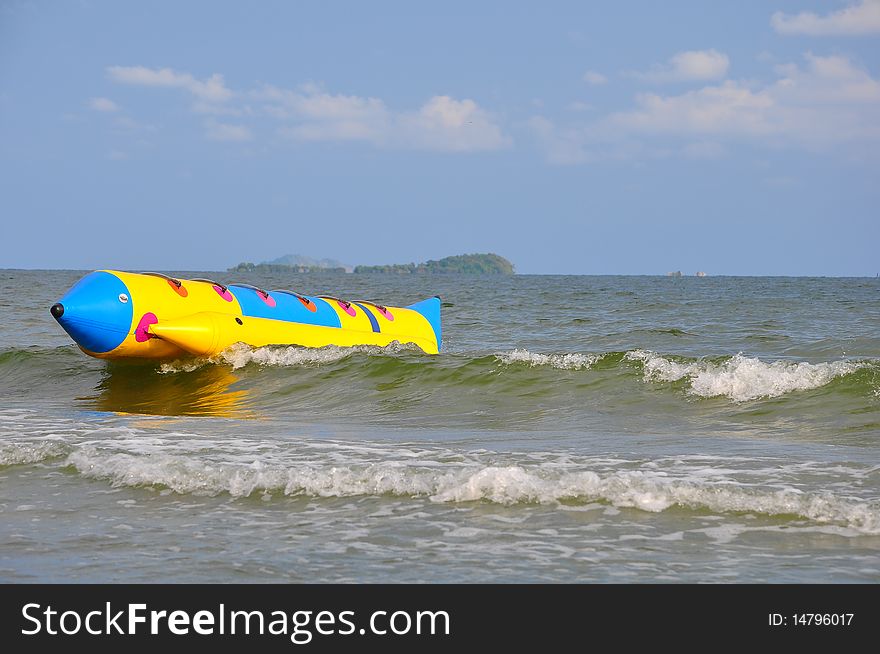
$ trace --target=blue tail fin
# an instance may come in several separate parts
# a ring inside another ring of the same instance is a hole
[[[415,310],[426,318],[430,324],[435,334],[438,348],[441,349],[441,335],[442,331],[441,324],[441,301],[439,295],[434,297],[418,302],[407,307],[409,309]]]

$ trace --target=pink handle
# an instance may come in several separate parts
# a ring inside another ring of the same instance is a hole
[[[344,310],[347,314],[353,317],[356,316],[356,311],[351,304],[346,305],[346,304],[340,301],[337,301],[338,306]]]
[[[150,312],[148,312],[142,316],[135,330],[135,337],[137,342],[145,342],[154,337],[149,331],[149,326],[158,322],[156,315]]]
[[[228,302],[232,302],[233,298],[231,294],[228,289],[223,289],[219,286],[213,284],[212,287],[224,300]]]
[[[379,312],[388,320],[390,321],[394,321],[394,317],[388,309],[383,307],[376,307]]]

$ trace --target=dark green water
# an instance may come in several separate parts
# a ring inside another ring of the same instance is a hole
[[[107,364],[84,356],[50,317],[47,309],[83,273],[54,271],[0,271],[0,579],[10,581],[106,580],[141,581],[880,581],[880,279],[315,275],[288,278],[220,274],[225,279],[404,304],[435,294],[443,295],[444,353],[432,358],[407,348],[371,349],[234,348],[215,361],[179,361],[156,365]]]

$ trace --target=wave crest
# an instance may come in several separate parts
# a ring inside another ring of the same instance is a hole
[[[725,513],[755,513],[776,516],[790,515],[817,522],[841,524],[862,533],[880,534],[880,502],[820,493],[803,492],[794,488],[771,489],[739,484],[724,480],[674,478],[658,472],[631,470],[598,473],[587,470],[562,471],[551,466],[412,465],[401,461],[366,464],[343,464],[326,467],[306,463],[294,466],[208,462],[167,454],[135,455],[124,453],[105,454],[87,447],[70,454],[66,462],[86,477],[109,480],[114,486],[161,486],[183,494],[212,495],[227,493],[238,498],[257,493],[335,497],[394,495],[452,503],[482,501],[507,505],[527,503],[550,504],[562,502],[585,503],[599,500],[618,506],[658,513],[674,506]]]
[[[738,354],[719,364],[705,361],[687,362],[678,362],[649,351],[637,350],[626,353],[626,359],[642,362],[645,381],[673,382],[687,379],[690,384],[690,392],[701,397],[712,397],[725,396],[737,402],[776,397],[792,392],[809,390],[823,386],[837,378],[855,372],[867,364],[857,362],[839,361],[813,364],[805,362],[775,361],[770,363]]]
[[[545,366],[565,370],[583,370],[591,368],[605,355],[597,354],[567,353],[550,355],[534,353],[524,349],[515,349],[510,352],[497,354],[496,359],[505,364],[510,365],[520,363],[527,364],[532,367]]]
[[[422,351],[413,345],[395,343],[384,346],[358,346],[348,347],[330,346],[319,348],[310,348],[298,346],[274,346],[254,347],[241,343],[234,344],[215,357],[179,360],[163,363],[160,367],[160,373],[192,372],[206,365],[226,364],[234,370],[253,364],[266,367],[320,366],[336,362],[358,353],[378,356],[383,355],[391,356],[410,351]]]
[[[62,457],[69,452],[69,448],[61,443],[56,442],[18,443],[11,442],[7,443],[0,443],[0,466],[6,466],[38,463],[49,459]]]
[[[338,363],[355,356],[360,357],[347,364],[362,370],[378,364],[382,374],[389,374],[397,368],[383,365],[395,357],[415,383],[437,384],[447,380],[433,375],[440,368],[456,367],[474,372],[497,373],[497,363],[511,368],[510,374],[521,374],[523,383],[548,383],[554,371],[602,371],[606,378],[616,377],[624,380],[632,375],[634,362],[645,382],[684,382],[690,394],[702,398],[723,397],[738,402],[777,397],[791,393],[819,388],[839,378],[864,369],[876,371],[871,379],[860,380],[860,384],[867,384],[872,397],[879,393],[876,382],[880,369],[877,359],[848,360],[814,363],[779,360],[769,362],[739,354],[727,358],[696,359],[639,349],[622,352],[581,353],[577,352],[543,354],[519,348],[486,356],[449,354],[430,361],[438,365],[428,365],[425,358],[405,358],[400,355],[410,352],[421,353],[416,346],[394,344],[384,347],[369,346],[309,348],[294,346],[270,346],[254,348],[243,344],[236,344],[214,358],[182,360],[161,364],[160,373],[192,372],[206,365],[224,365],[236,370],[252,365],[262,368],[318,368]],[[486,378],[476,374],[463,379],[465,384],[478,377],[482,384]]]

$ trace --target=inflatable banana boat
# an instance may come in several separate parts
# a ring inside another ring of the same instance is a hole
[[[308,347],[369,345],[384,346],[394,342],[415,344],[428,354],[438,354],[441,343],[440,299],[436,296],[403,308],[386,306],[367,301],[348,301],[330,296],[308,296],[287,290],[266,291],[248,284],[225,284],[206,279],[183,280],[156,273],[134,273],[105,270],[90,273],[77,282],[49,311],[85,354],[104,359],[144,358],[161,359],[185,355],[212,356],[239,342],[253,346],[276,345],[296,345]]]

